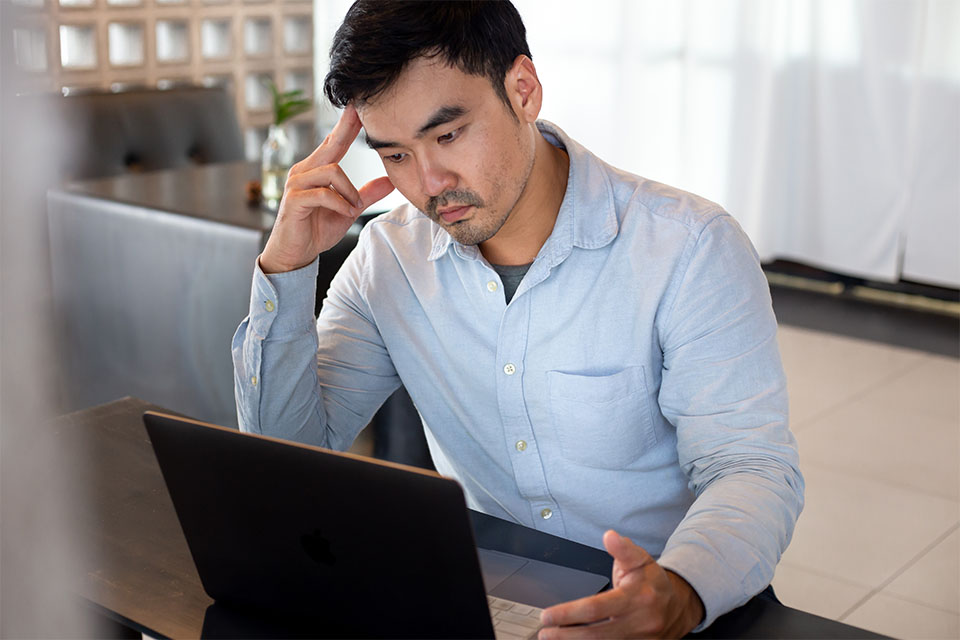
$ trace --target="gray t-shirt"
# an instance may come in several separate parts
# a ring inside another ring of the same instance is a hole
[[[491,267],[498,273],[502,280],[506,303],[509,304],[519,285],[532,263],[522,265],[514,265],[516,266],[491,264]]]

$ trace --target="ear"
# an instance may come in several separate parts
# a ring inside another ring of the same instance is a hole
[[[531,123],[536,121],[542,105],[542,86],[537,76],[535,67],[531,59],[524,55],[518,55],[505,77],[505,86],[507,94],[518,118],[523,122]]]

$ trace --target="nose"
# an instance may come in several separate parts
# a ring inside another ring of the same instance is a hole
[[[419,164],[419,176],[422,190],[427,196],[432,197],[440,195],[446,191],[454,189],[457,184],[457,178],[456,174],[445,167],[441,164],[431,159],[422,159]]]

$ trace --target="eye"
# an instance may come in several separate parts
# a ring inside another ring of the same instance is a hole
[[[460,127],[450,132],[440,136],[437,139],[438,143],[442,144],[451,142],[457,138],[458,138],[464,127]]]
[[[397,153],[394,154],[383,156],[383,159],[396,164],[402,162],[406,157],[406,153]]]

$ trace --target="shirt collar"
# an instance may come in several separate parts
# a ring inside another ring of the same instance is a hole
[[[552,232],[540,252],[540,256],[550,255],[560,259],[569,253],[573,246],[588,249],[600,248],[610,243],[617,235],[619,228],[615,205],[613,189],[606,172],[607,166],[581,145],[570,138],[557,126],[545,120],[537,120],[537,127],[547,140],[556,147],[566,149],[570,162],[566,191]],[[461,258],[475,260],[481,256],[477,246],[466,246],[454,241],[450,234],[433,222],[433,245],[427,260],[433,261],[443,256],[452,245],[455,251]]]

